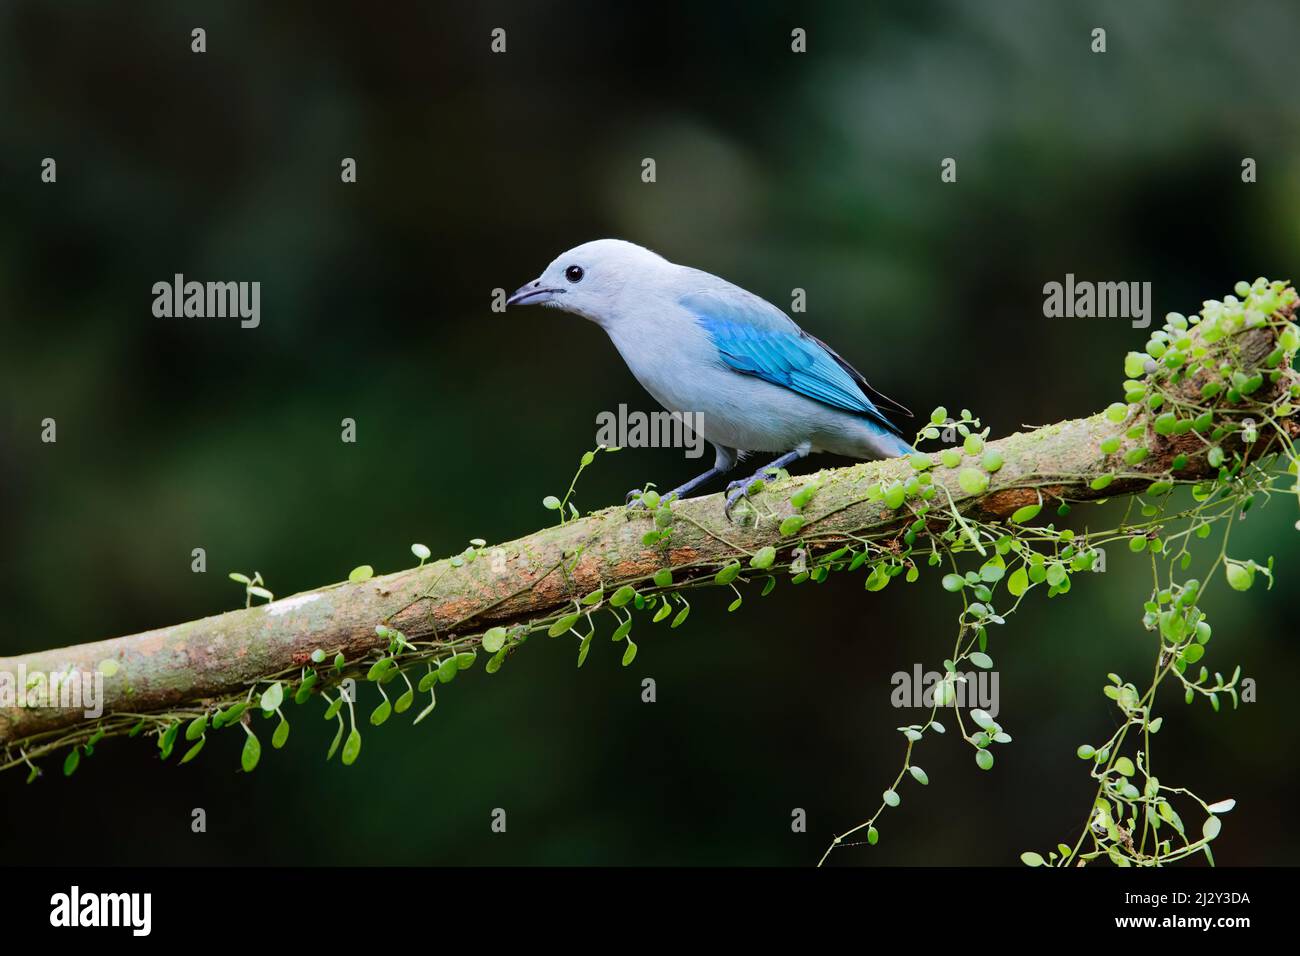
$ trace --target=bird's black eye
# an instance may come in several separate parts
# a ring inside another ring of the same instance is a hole
[[[572,265],[565,270],[565,275],[568,281],[575,283],[581,281],[584,275],[584,271],[580,266]]]

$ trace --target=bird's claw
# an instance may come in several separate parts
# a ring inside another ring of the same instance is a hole
[[[762,490],[765,485],[767,476],[765,469],[745,479],[730,482],[725,488],[726,498],[724,513],[728,521],[733,521],[732,512],[736,504],[743,498],[748,503],[751,490],[756,493]]]
[[[676,501],[680,497],[676,489],[661,495],[655,490],[654,485],[650,484],[645,488],[635,488],[628,492],[625,498],[625,506],[630,509],[642,507],[658,508]]]
[[[726,500],[724,508],[724,515],[729,522],[733,521],[732,512],[737,502],[743,498],[748,502],[748,488],[753,483],[753,478],[740,481],[733,481],[726,486]]]

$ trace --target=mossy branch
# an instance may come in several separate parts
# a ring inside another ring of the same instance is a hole
[[[529,629],[619,604],[619,589],[632,588],[647,596],[715,584],[719,570],[738,565],[739,575],[769,574],[760,568],[797,562],[850,542],[898,552],[905,529],[917,530],[916,500],[900,503],[880,490],[925,472],[939,493],[934,505],[987,522],[1004,521],[1026,505],[1095,500],[1140,492],[1156,481],[1196,481],[1220,474],[1207,458],[1209,443],[1194,431],[1162,436],[1151,425],[1156,415],[1133,403],[1118,421],[1104,413],[1008,435],[948,468],[936,452],[924,462],[905,459],[856,465],[768,482],[738,524],[726,520],[720,494],[670,504],[671,536],[663,543],[645,544],[660,510],[612,508],[463,556],[353,583],[336,584],[257,606],[124,637],[0,659],[0,675],[104,672],[104,716],[89,720],[79,708],[0,707],[1,769],[56,748],[126,731],[140,716],[205,714],[216,704],[252,696],[259,686],[278,679],[294,683],[323,654],[346,662],[331,677],[358,673],[389,650],[390,638],[375,628],[386,624],[423,649],[456,651],[474,647],[489,628],[513,629],[501,653],[508,653]],[[1236,369],[1262,368],[1277,351],[1280,324],[1269,324],[1234,334],[1228,346]],[[1216,444],[1230,454],[1236,450],[1253,461],[1279,449],[1276,428],[1247,448],[1235,430]],[[1209,372],[1202,371],[1180,383],[1190,402],[1198,401]],[[1279,386],[1267,381],[1251,402],[1259,408]],[[1281,433],[1295,436],[1297,428],[1285,407]],[[937,512],[921,522],[920,535],[942,523]],[[977,481],[963,481],[963,471],[977,471]],[[1130,436],[1149,417],[1141,439]],[[1143,447],[1145,458],[1125,453]]]

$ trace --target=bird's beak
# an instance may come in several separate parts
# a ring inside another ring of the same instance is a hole
[[[561,289],[542,287],[540,278],[521,287],[506,300],[506,306],[516,305],[539,304],[551,301],[555,295],[565,291]]]

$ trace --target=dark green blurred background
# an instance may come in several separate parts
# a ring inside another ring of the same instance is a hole
[[[407,567],[413,540],[448,554],[471,538],[510,539],[552,520],[540,498],[563,491],[603,409],[653,407],[597,327],[549,310],[489,311],[493,288],[515,289],[564,249],[602,235],[629,238],[788,306],[791,288],[808,289],[807,326],[913,409],[972,407],[998,434],[1095,411],[1118,397],[1122,354],[1146,339],[1122,320],[1045,320],[1041,285],[1065,277],[1153,282],[1156,316],[1226,293],[1237,278],[1290,277],[1300,252],[1295,56],[1300,8],[1266,3],[829,3],[798,10],[766,5],[405,4],[9,2],[0,7],[0,529],[0,655],[102,638],[214,613],[243,604],[226,571],[261,571],[278,596],[342,578],[352,566]],[[902,758],[889,675],[947,656],[957,604],[933,576],[868,596],[859,575],[778,593],[727,616],[724,597],[704,595],[687,626],[648,638],[630,669],[605,642],[576,673],[571,646],[533,641],[493,678],[475,669],[442,693],[436,714],[414,729],[402,718],[370,733],[355,768],[322,762],[333,726],[301,711],[286,751],[267,751],[255,775],[237,773],[239,740],[219,734],[193,765],[160,765],[151,742],[111,741],[65,781],[52,760],[42,781],[0,778],[3,858],[35,862],[812,864],[834,832],[869,814]],[[1146,580],[1139,560],[1111,553],[1108,574],[1078,580],[1068,600],[1033,599],[991,643],[1001,671],[1001,721],[1016,739],[983,774],[957,739],[929,741],[917,755],[933,782],[886,816],[879,847],[841,852],[840,863],[1003,864],[1076,835],[1094,791],[1074,747],[1109,735],[1117,714],[1100,692],[1106,673],[1147,674],[1153,645],[1138,623]],[[1156,759],[1161,780],[1240,801],[1215,849],[1220,864],[1293,863],[1297,747],[1285,682],[1297,670],[1294,503],[1252,511],[1233,552],[1278,559],[1279,587],[1209,601],[1216,637],[1206,663],[1260,679],[1260,702],[1216,717],[1167,687]],[[262,281],[262,323],[153,318],[151,285],[178,272],[197,279]],[[581,481],[579,505],[595,509],[647,479],[674,485],[699,469],[675,451],[631,450],[601,460]],[[358,159],[359,183],[339,183],[342,157]],[[58,159],[58,185],[38,181],[43,157]],[[507,29],[508,54],[489,53],[489,30]],[[58,444],[38,441],[42,418],[58,419]],[[791,28],[808,30],[809,53],[790,53]],[[208,30],[208,53],[189,53],[192,27]],[[1108,29],[1108,53],[1089,52],[1092,27]],[[341,418],[357,419],[358,444],[339,442]],[[190,573],[190,550],[207,548],[208,574]],[[208,810],[208,833],[190,834],[191,808]],[[509,811],[507,835],[488,830],[493,807]],[[793,807],[809,811],[809,834],[790,832]],[[957,158],[958,183],[940,183],[939,162]],[[638,700],[645,676],[658,680],[658,704]],[[658,183],[640,182],[641,158],[657,159]],[[1258,161],[1259,183],[1239,181],[1244,156]]]

